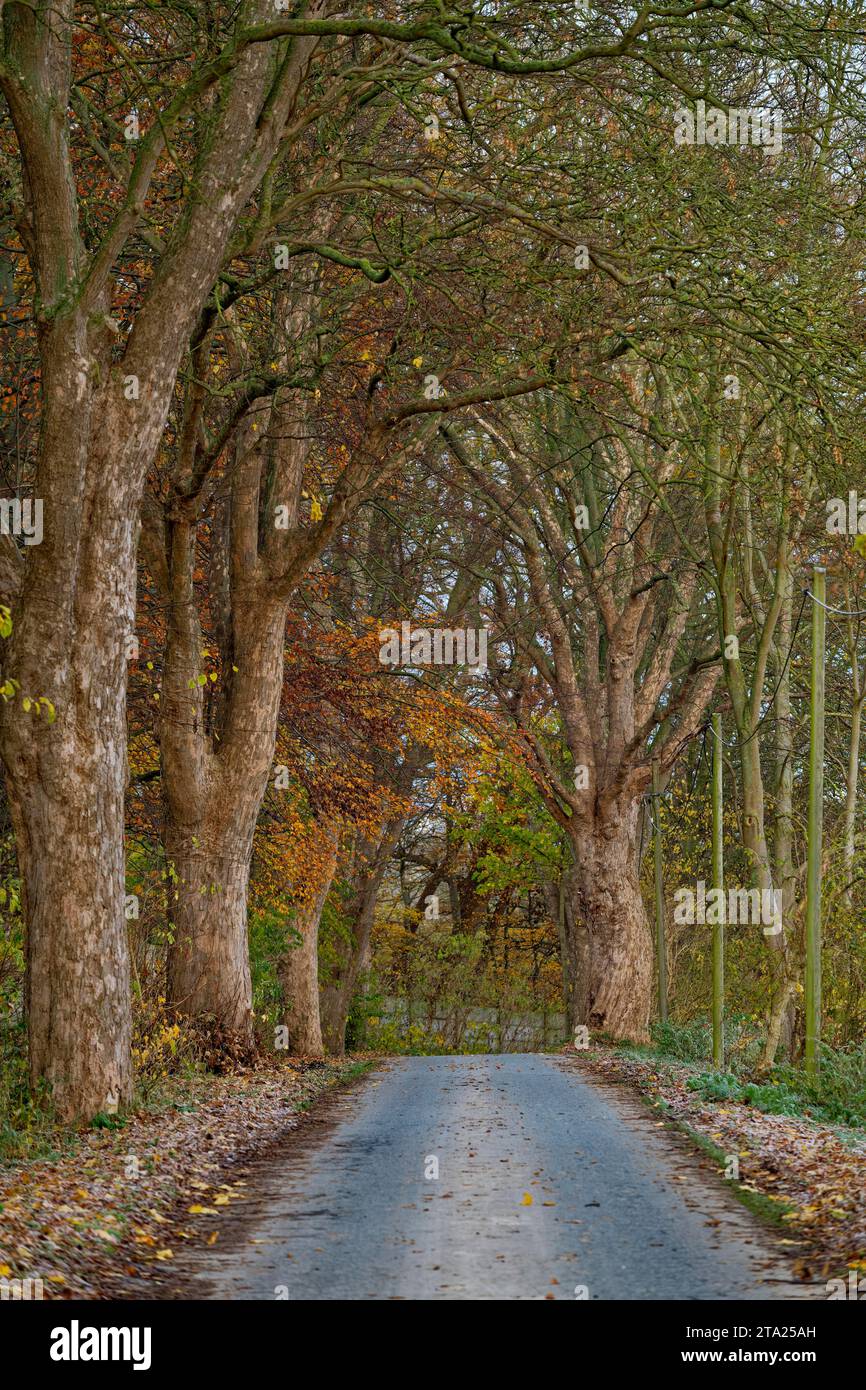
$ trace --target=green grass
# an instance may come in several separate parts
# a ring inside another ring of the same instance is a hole
[[[685,1024],[669,1023],[653,1025],[650,1045],[621,1048],[623,1055],[659,1062],[677,1062],[700,1071],[686,1083],[706,1100],[746,1103],[765,1113],[798,1116],[857,1131],[866,1129],[866,1045],[836,1050],[826,1045],[821,1050],[820,1077],[811,1079],[801,1066],[786,1063],[775,1066],[768,1075],[755,1075],[761,1042],[749,1020],[734,1019],[725,1022],[728,1047],[728,1070],[720,1073],[711,1067],[712,1039],[709,1023],[702,1019]]]

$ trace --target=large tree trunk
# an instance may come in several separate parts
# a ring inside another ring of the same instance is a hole
[[[106,500],[86,542],[93,562],[92,588],[80,596],[72,612],[58,613],[53,600],[54,577],[35,565],[30,569],[28,602],[17,617],[5,670],[20,683],[21,691],[51,699],[57,720],[49,725],[47,713],[25,713],[18,699],[2,711],[2,748],[19,859],[27,937],[26,1001],[32,1086],[47,1080],[58,1115],[65,1120],[113,1109],[131,1099],[129,966],[124,908],[124,801],[126,782],[125,631],[134,599],[133,520],[119,517]],[[54,653],[58,630],[67,635],[68,649]]]
[[[293,925],[300,938],[299,943],[290,945],[282,961],[281,976],[286,1009],[285,1024],[288,1031],[288,1050],[291,1055],[320,1057],[324,1052],[321,1023],[318,975],[318,938],[321,915],[336,869],[338,843],[336,833],[329,830],[318,885],[309,900],[300,904]]]
[[[27,934],[26,1000],[32,1085],[47,1080],[60,1118],[88,1117],[128,1102],[132,1093],[129,967],[125,912],[124,831],[127,641],[134,628],[136,517],[141,452],[156,446],[163,417],[158,402],[142,410],[133,438],[116,379],[91,395],[84,369],[96,366],[83,324],[76,339],[73,326],[42,345],[53,398],[46,403],[37,489],[44,499],[44,540],[28,550],[18,595],[13,597],[13,631],[4,654],[4,675],[17,683],[19,695],[0,710],[0,739],[19,859]],[[59,405],[74,398],[76,388],[83,397],[79,415],[66,416]],[[71,341],[80,342],[80,357],[71,352]],[[48,700],[57,716],[49,724]]]
[[[61,1117],[86,1116],[128,1100],[131,1090],[129,970],[124,909],[124,832],[126,646],[134,625],[137,521],[147,468],[156,454],[183,355],[242,209],[269,165],[318,40],[296,39],[274,83],[272,47],[252,45],[225,79],[195,165],[197,196],[189,199],[155,270],[120,361],[115,357],[115,326],[109,316],[115,266],[146,202],[150,172],[160,157],[159,145],[136,168],[115,220],[93,255],[85,248],[68,139],[73,7],[17,6],[4,10],[6,57],[1,78],[23,161],[25,246],[35,284],[42,385],[39,459],[34,495],[44,503],[44,539],[30,548],[13,606],[13,636],[4,657],[4,673],[25,697],[51,700],[58,717],[50,726],[16,700],[2,710],[0,736],[20,857],[28,936],[28,1001],[31,1080],[48,1079]]]
[[[624,811],[614,810],[604,819],[574,830],[575,868],[573,902],[574,922],[584,922],[589,940],[586,1016],[587,1025],[616,1039],[647,1041],[651,1006],[653,969],[652,938],[636,871],[636,834],[640,803],[632,803]]]
[[[165,824],[164,840],[169,878],[169,910],[175,933],[168,960],[168,996],[174,1009],[221,1034],[241,1034],[231,1044],[252,1047],[252,990],[248,956],[247,900],[255,827],[273,763],[282,681],[286,603],[247,585],[238,596],[231,642],[224,668],[218,709],[207,711],[205,691],[194,680],[200,664],[201,635],[192,587],[192,569],[184,564],[184,551],[192,554],[191,533],[175,536],[174,576],[178,586],[167,633],[161,742]]]
[[[161,745],[165,804],[165,848],[174,882],[175,941],[169,959],[169,995],[176,1009],[225,1033],[240,1033],[252,1045],[252,990],[248,960],[247,901],[256,822],[273,765],[283,681],[285,627],[291,589],[274,581],[288,566],[303,535],[299,506],[310,435],[307,400],[289,391],[270,399],[267,430],[262,430],[262,409],[251,411],[235,434],[230,484],[215,507],[210,528],[210,617],[216,637],[221,667],[216,684],[201,684],[202,629],[195,580],[201,504],[184,505],[184,479],[194,465],[195,449],[178,464],[178,497],[165,516],[146,515],[148,558],[159,577],[168,610]],[[309,271],[279,301],[288,341],[302,337],[315,312]],[[276,530],[272,500],[285,505],[296,530]],[[195,421],[196,399],[187,402],[187,414]],[[298,579],[311,561],[311,554],[298,567]]]
[[[237,814],[226,821],[224,815],[212,815],[197,823],[195,833],[170,822],[165,829],[165,849],[169,872],[170,896],[169,909],[175,936],[168,958],[168,996],[175,1011],[202,1024],[212,1026],[217,1033],[238,1035],[242,1047],[252,1045],[252,990],[249,963],[247,919],[247,896],[253,832],[258,804],[236,809]]]

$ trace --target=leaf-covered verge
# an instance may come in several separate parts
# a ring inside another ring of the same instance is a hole
[[[322,1095],[364,1073],[372,1061],[356,1056],[329,1063],[293,1059],[226,1076],[188,1076],[167,1083],[162,1106],[59,1135],[54,1158],[0,1168],[0,1278],[41,1278],[46,1299],[150,1298],[175,1259],[191,1246],[218,1244],[226,1214],[246,1197],[245,1165],[263,1149],[303,1123],[303,1115]]]
[[[773,1217],[785,1231],[780,1243],[788,1251],[797,1277],[830,1295],[827,1283],[853,1269],[861,1277],[866,1268],[866,1135],[860,1131],[831,1125],[800,1115],[770,1113],[739,1097],[719,1098],[706,1082],[707,1073],[701,1068],[679,1060],[594,1044],[588,1052],[565,1051],[579,1065],[609,1081],[635,1087],[644,1099],[716,1157],[723,1177],[736,1157],[739,1179],[726,1178],[735,1194],[760,1215]]]

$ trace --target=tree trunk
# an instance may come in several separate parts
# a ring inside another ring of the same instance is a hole
[[[248,956],[247,898],[256,822],[272,768],[282,684],[286,604],[248,585],[237,598],[232,645],[222,675],[220,713],[210,716],[205,707],[205,692],[195,679],[200,664],[201,634],[192,588],[192,572],[175,553],[175,577],[178,585],[167,633],[161,735],[165,848],[169,877],[169,906],[175,934],[168,961],[168,996],[174,1008],[223,1034],[241,1034],[232,1044],[252,1049],[252,990]],[[178,552],[186,551],[189,536],[175,537]]]
[[[613,810],[607,818],[576,828],[574,835],[575,871],[572,913],[575,920],[585,923],[589,941],[586,1024],[615,1038],[646,1042],[651,1008],[653,969],[652,937],[636,871],[636,834],[640,803],[633,803],[623,811]]]
[[[59,705],[57,721],[50,727],[38,726],[15,705],[8,709],[3,741],[11,812],[18,850],[27,935],[26,998],[31,1086],[47,1080],[57,1114],[64,1120],[114,1110],[132,1098],[129,964],[124,906],[124,870],[125,714],[122,675],[105,676],[113,634],[100,642],[93,633],[90,654],[81,654],[73,670],[63,672],[63,684],[86,698],[69,706]]]
[[[776,769],[774,837],[774,862],[777,881],[780,890],[786,947],[782,964],[784,975],[778,986],[768,1026],[767,1056],[774,1060],[779,1045],[791,1059],[794,1045],[795,1007],[790,925],[796,908],[797,870],[794,862],[793,807],[794,759],[793,713],[791,700],[789,655],[793,614],[793,588],[791,571],[786,570],[783,605],[778,624],[778,639],[774,644],[774,657],[777,674],[775,701],[776,725]]]
[[[165,849],[169,870],[169,913],[176,936],[168,958],[168,996],[175,1010],[185,1016],[213,1027],[218,1033],[240,1035],[238,1040],[246,1050],[252,1045],[252,991],[248,951],[247,896],[253,832],[258,804],[236,809],[236,816],[226,825],[218,814],[197,824],[195,834],[171,822],[165,829]]]
[[[852,887],[854,876],[856,837],[857,792],[858,784],[863,700],[855,685],[855,690],[851,708],[851,725],[848,764],[846,778],[846,798],[844,814],[844,851],[845,885],[843,896],[843,901],[846,907],[851,908],[853,902]]]
[[[853,904],[853,888],[856,842],[857,799],[861,743],[862,715],[866,697],[858,652],[858,631],[851,616],[846,619],[847,639],[846,643],[851,670],[851,725],[845,799],[843,856],[845,879],[843,903],[849,910]],[[846,582],[844,607],[851,612],[859,606],[852,598],[850,587]]]
[[[286,1010],[285,1023],[288,1030],[288,1052],[294,1056],[323,1056],[324,1050],[321,1023],[318,975],[318,939],[321,914],[336,871],[338,840],[336,833],[329,829],[325,856],[319,884],[311,898],[299,906],[293,925],[301,940],[290,946],[281,963],[281,976]]]
[[[363,838],[358,848],[359,861],[347,915],[349,932],[338,948],[338,959],[332,979],[321,991],[321,1009],[323,1036],[328,1052],[334,1055],[343,1055],[345,1048],[345,1030],[358,979],[368,952],[377,896],[391,854],[405,824],[405,817],[390,823],[377,845]]]
[[[126,642],[134,627],[137,481],[133,476],[135,455],[157,441],[162,416],[151,406],[133,442],[110,381],[100,397],[83,399],[79,417],[63,418],[57,402],[72,398],[70,377],[91,361],[71,354],[68,368],[44,346],[55,391],[45,412],[38,491],[44,495],[44,540],[28,550],[20,592],[13,601],[13,630],[4,654],[4,675],[17,683],[19,695],[0,710],[0,739],[18,851],[27,934],[26,1000],[32,1085],[48,1081],[57,1113],[64,1120],[113,1110],[130,1100],[132,1092],[129,963],[125,912],[124,804],[126,785]],[[57,357],[69,350],[69,337],[58,334]],[[57,714],[49,724],[48,700]],[[88,349],[82,328],[82,353]]]
[[[764,815],[764,788],[758,739],[749,736],[742,746],[741,767],[743,802],[742,825],[742,839],[750,861],[755,885],[764,893],[773,891],[772,867],[766,838]],[[780,1042],[790,1035],[790,1005],[792,997],[787,938],[783,915],[782,929],[764,937],[770,952],[771,994],[768,1010],[766,1039],[759,1066],[763,1071],[772,1068]]]
[[[579,914],[577,899],[579,876],[573,865],[556,882],[545,882],[543,889],[548,915],[557,924],[559,939],[564,1005],[569,1036],[573,1036],[578,1025],[587,1023],[589,971],[589,936]]]

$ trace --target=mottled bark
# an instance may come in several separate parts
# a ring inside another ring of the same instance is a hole
[[[245,1044],[252,1041],[252,993],[248,951],[247,896],[252,835],[248,815],[237,818],[248,823],[225,825],[218,816],[212,826],[206,819],[197,824],[195,833],[170,823],[165,831],[165,851],[170,870],[169,912],[175,939],[168,956],[168,998],[176,1012],[213,1026],[221,1033],[240,1034]]]
[[[3,672],[25,696],[46,698],[57,710],[54,724],[13,701],[0,712],[0,738],[20,859],[28,937],[27,998],[31,1080],[48,1080],[61,1117],[86,1116],[128,1100],[131,1094],[130,1007],[124,897],[124,830],[126,643],[133,630],[138,515],[146,472],[156,454],[180,364],[198,315],[214,283],[241,211],[272,160],[317,40],[298,38],[276,79],[272,46],[260,43],[241,53],[211,105],[196,166],[197,195],[189,200],[157,266],[120,358],[108,312],[115,263],[138,226],[153,174],[172,133],[161,121],[146,138],[117,215],[92,253],[82,238],[68,123],[74,7],[66,0],[49,7],[8,6],[4,14],[5,55],[0,76],[24,166],[24,205],[19,222],[34,281],[42,392],[40,443],[34,495],[44,503],[44,540],[26,550]]]
[[[200,686],[188,687],[198,669],[201,637],[194,605],[177,605],[167,638],[161,735],[162,769],[165,815],[164,840],[170,887],[170,914],[175,933],[168,960],[169,1001],[180,1013],[252,1041],[252,995],[248,956],[247,896],[255,826],[273,762],[282,681],[285,604],[251,590],[237,604],[231,651],[234,655],[230,697],[220,722],[221,737],[214,740],[206,718],[205,695]]]
[[[618,1039],[647,1041],[652,998],[653,964],[652,935],[637,876],[636,833],[640,807],[632,802],[624,811],[584,829],[575,835],[574,918],[585,923],[588,940],[588,952],[585,1013],[588,1026]]]
[[[85,394],[80,418],[60,420],[56,406],[63,393],[46,405],[39,489],[44,495],[44,541],[28,552],[22,590],[13,605],[13,633],[5,651],[4,674],[18,682],[20,695],[50,701],[57,716],[51,724],[46,704],[38,716],[18,699],[0,709],[0,738],[18,852],[27,935],[26,1001],[32,1084],[48,1081],[56,1110],[64,1120],[114,1109],[131,1099],[129,967],[125,915],[124,801],[126,785],[126,640],[133,627],[135,584],[135,500],[123,467],[158,438],[160,420],[153,410],[139,414],[139,429],[112,451],[108,442],[118,437],[123,410],[111,393],[112,381],[101,393]],[[64,353],[62,333],[47,349],[55,381],[65,373],[53,352]],[[74,498],[71,514],[62,498]],[[109,484],[100,496],[99,479]],[[67,587],[58,594],[58,576]]]

